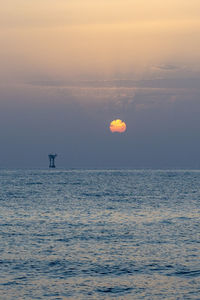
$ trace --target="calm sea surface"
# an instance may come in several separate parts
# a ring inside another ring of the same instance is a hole
[[[88,170],[0,170],[0,299],[136,299],[200,299],[200,171],[164,171]]]

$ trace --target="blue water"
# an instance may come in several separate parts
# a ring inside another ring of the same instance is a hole
[[[200,171],[163,171],[89,170],[0,170],[0,299],[136,299],[200,299]]]

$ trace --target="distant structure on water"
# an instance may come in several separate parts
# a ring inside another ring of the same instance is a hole
[[[50,154],[48,155],[49,159],[49,168],[55,168],[55,159],[57,156],[57,154]]]

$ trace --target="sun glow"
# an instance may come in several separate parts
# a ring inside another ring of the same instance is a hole
[[[118,132],[122,133],[126,131],[127,125],[126,127],[126,123],[119,119],[115,119],[117,120],[113,120],[110,124],[110,130],[113,134],[113,132]]]

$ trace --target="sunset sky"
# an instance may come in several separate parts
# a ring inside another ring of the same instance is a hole
[[[51,152],[58,152],[57,167],[94,168],[200,168],[200,162],[200,0],[194,0],[81,0],[8,0],[1,2],[0,19],[0,152],[0,167],[48,167],[47,155]],[[113,133],[109,130],[110,122],[115,119],[126,121],[127,129],[124,133]]]

